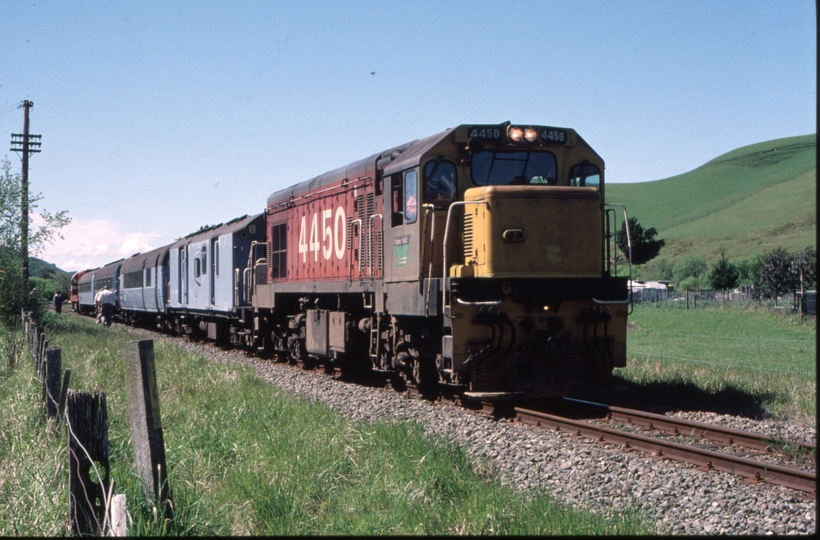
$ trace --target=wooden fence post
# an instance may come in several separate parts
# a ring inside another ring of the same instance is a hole
[[[125,537],[127,534],[127,523],[126,496],[123,494],[113,495],[111,503],[109,519],[109,535],[115,537]]]
[[[57,417],[59,401],[60,394],[61,356],[61,348],[46,348],[45,375],[43,384],[45,395],[46,417],[51,418]]]
[[[126,342],[123,346],[123,352],[131,432],[134,449],[137,473],[142,478],[146,495],[150,502],[154,500],[163,505],[166,517],[171,517],[170,491],[167,480],[167,470],[157,388],[152,339],[135,342]]]
[[[69,516],[71,532],[75,535],[97,535],[104,534],[103,525],[105,521],[110,483],[108,428],[105,393],[101,392],[87,393],[80,393],[69,391],[67,401],[67,431],[69,462]]]
[[[70,380],[71,369],[66,369],[65,372],[61,388],[59,404],[58,417],[60,420],[64,419],[64,415],[66,407],[67,398],[67,394]]]
[[[48,341],[46,338],[46,334],[44,331],[40,336],[40,348],[37,352],[37,361],[40,368],[39,372],[41,381],[45,380],[46,376],[46,349],[48,349]]]

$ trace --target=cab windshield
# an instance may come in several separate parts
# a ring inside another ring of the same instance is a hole
[[[472,179],[475,184],[483,185],[556,185],[556,160],[553,154],[543,151],[521,150],[494,150],[475,153],[472,158]]]

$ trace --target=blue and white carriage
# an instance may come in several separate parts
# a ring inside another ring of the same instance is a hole
[[[216,334],[227,330],[226,324],[216,324],[214,318],[224,318],[244,320],[252,312],[250,292],[253,263],[258,253],[264,256],[265,236],[263,213],[252,216],[242,216],[226,223],[188,236],[171,245],[168,249],[169,285],[168,309],[175,315],[175,329],[180,332],[190,333],[197,325],[200,331],[207,332],[209,339],[224,339],[229,336]]]
[[[104,286],[115,293],[119,293],[119,274],[123,259],[120,260],[110,263],[100,268],[86,271],[79,279],[79,310],[82,312],[93,312],[95,309],[94,297]],[[115,308],[119,306],[119,294],[118,300],[115,304]]]
[[[165,314],[169,279],[168,260],[169,246],[164,246],[146,253],[134,255],[122,263],[120,271],[120,303],[121,317],[127,321],[145,320],[152,316]]]

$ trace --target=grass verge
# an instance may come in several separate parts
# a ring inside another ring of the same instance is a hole
[[[799,424],[816,425],[816,322],[806,319],[802,320],[793,315],[782,315],[754,305],[680,309],[677,303],[669,302],[656,308],[650,305],[635,305],[628,334],[628,367],[615,372],[617,376],[634,386],[641,399],[652,400],[668,407],[702,409],[707,408],[722,413],[743,415],[755,418],[773,418]]]
[[[479,470],[455,444],[425,435],[420,427],[411,423],[358,425],[335,414],[325,406],[287,396],[243,366],[217,365],[164,341],[154,341],[162,421],[175,517],[165,521],[152,503],[143,502],[142,489],[134,473],[121,354],[123,343],[134,339],[121,328],[106,329],[79,318],[50,316],[45,320],[50,345],[62,347],[63,368],[72,368],[72,388],[83,391],[105,390],[108,404],[111,475],[117,482],[117,491],[128,495],[129,535],[284,535],[479,534],[506,535],[651,534],[656,532],[634,512],[625,512],[609,520],[559,504],[544,493],[520,494]],[[41,416],[31,362],[24,361],[4,371],[0,393],[7,406],[0,415],[0,535],[59,535],[67,533],[67,478],[64,436]]]

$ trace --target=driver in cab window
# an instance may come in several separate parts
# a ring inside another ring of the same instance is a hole
[[[424,202],[429,203],[452,200],[453,195],[456,191],[456,171],[455,167],[452,163],[440,159],[426,163],[424,170],[425,174],[424,195]]]

